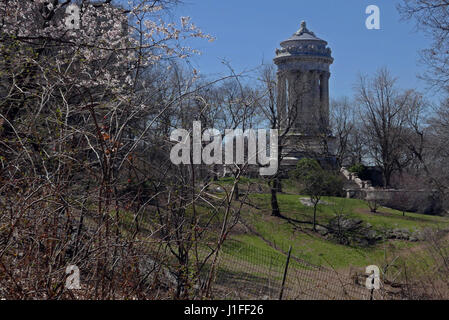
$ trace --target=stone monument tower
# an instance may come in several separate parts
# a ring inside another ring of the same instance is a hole
[[[278,68],[277,75],[277,103],[280,122],[280,133],[287,130],[286,141],[282,152],[284,156],[283,165],[294,165],[302,157],[310,157],[315,158],[321,162],[335,162],[334,151],[335,139],[331,134],[329,123],[329,89],[330,65],[334,62],[331,53],[331,49],[327,47],[327,42],[315,36],[313,32],[307,29],[305,21],[303,21],[299,30],[280,44],[282,48],[276,50],[274,61]]]

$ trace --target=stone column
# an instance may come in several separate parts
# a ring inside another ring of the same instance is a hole
[[[298,97],[297,116],[297,124],[298,122],[299,133],[307,133],[308,127],[310,121],[311,113],[310,115],[311,94],[310,89],[311,91],[311,86],[310,82],[312,78],[310,71],[304,71],[306,72],[301,72],[298,78],[297,93]]]
[[[304,95],[304,87],[307,80],[307,72],[298,72],[297,75],[297,81],[295,89],[295,98],[294,98],[296,102],[296,116],[295,125],[296,133],[302,133],[304,126],[304,116],[305,116],[303,111],[305,98]]]
[[[288,114],[286,108],[286,77],[284,72],[278,72],[277,75],[277,102],[278,114],[279,120],[278,118],[280,129],[284,129],[286,125],[287,121],[287,118]]]
[[[321,95],[321,103],[323,124],[324,124],[327,131],[329,128],[329,83],[330,73],[325,71],[323,72],[322,72],[320,77],[321,83],[321,89],[320,87]]]
[[[311,133],[315,134],[320,131],[319,130],[319,124],[321,112],[320,107],[321,103],[320,102],[320,78],[319,71],[315,70],[313,71],[312,72],[312,79],[311,83],[312,89],[312,102],[311,109],[310,111],[312,116],[311,121],[312,121],[311,126]]]
[[[296,116],[297,104],[296,86],[296,82],[295,80],[296,76],[294,72],[289,72],[287,76],[287,84],[288,82],[287,94],[288,98],[287,99],[287,104],[289,121],[293,127],[296,122],[297,122],[298,118],[296,117],[295,122],[294,121],[293,123],[291,118]]]

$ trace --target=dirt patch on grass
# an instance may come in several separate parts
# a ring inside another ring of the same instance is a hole
[[[237,223],[232,229],[230,233],[230,235],[236,235],[249,234],[249,233],[246,227],[240,223]]]

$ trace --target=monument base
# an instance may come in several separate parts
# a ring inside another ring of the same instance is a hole
[[[317,135],[309,135],[293,133],[288,135],[286,143],[282,151],[283,158],[282,156],[281,166],[284,171],[289,171],[295,168],[299,160],[303,158],[311,158],[317,160],[323,168],[332,170],[337,169],[337,163],[335,153],[336,138],[334,136],[328,135],[324,137]]]

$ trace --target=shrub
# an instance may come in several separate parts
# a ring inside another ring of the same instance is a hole
[[[367,180],[369,175],[368,176],[368,171],[366,167],[362,164],[359,163],[354,165],[349,168],[348,169],[349,172],[357,174],[358,177],[363,180]]]
[[[302,185],[301,192],[302,193],[309,196],[311,201],[313,204],[313,228],[316,232],[316,216],[317,206],[322,196],[331,196],[338,195],[342,189],[342,181],[334,174],[321,168],[317,160],[304,158],[297,163],[296,169],[291,172],[292,178],[298,181]]]

